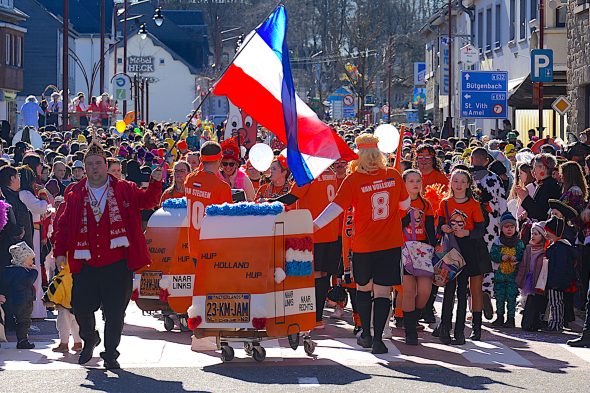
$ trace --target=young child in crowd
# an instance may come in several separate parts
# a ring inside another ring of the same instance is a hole
[[[20,242],[8,248],[12,258],[12,265],[6,267],[1,278],[0,285],[0,293],[6,296],[6,302],[3,306],[6,314],[6,320],[8,325],[14,325],[17,337],[17,349],[32,349],[36,346],[28,341],[28,331],[31,325],[31,318],[35,291],[33,286],[38,274],[34,264],[35,252],[24,242]]]
[[[490,255],[493,263],[494,273],[494,290],[496,298],[497,314],[497,319],[491,324],[494,326],[511,328],[515,327],[515,320],[516,302],[518,295],[518,291],[516,279],[525,248],[517,233],[517,221],[511,213],[507,212],[502,215],[500,222],[501,232],[499,237],[495,240],[492,246]],[[507,318],[504,320],[505,312],[505,306],[507,309]]]
[[[563,219],[554,216],[544,223],[544,227],[547,234],[547,238],[551,243],[546,251],[546,257],[548,261],[548,270],[546,288],[547,298],[549,303],[550,315],[547,330],[557,332],[561,331],[564,325],[564,293],[576,279],[575,270],[574,271],[575,250],[567,239],[563,238],[566,224]]]
[[[521,328],[526,331],[538,331],[543,325],[542,319],[546,306],[546,299],[543,293],[536,290],[537,283],[539,279],[543,265],[547,243],[546,236],[546,231],[541,223],[533,223],[531,230],[531,235],[529,243],[525,249],[522,261],[519,265],[518,273],[516,279],[517,286],[521,290],[522,302],[525,306],[521,324]]]

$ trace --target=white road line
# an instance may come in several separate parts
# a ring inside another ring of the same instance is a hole
[[[298,382],[301,387],[307,387],[305,388],[314,387],[320,387],[319,380],[315,377],[298,377]]]

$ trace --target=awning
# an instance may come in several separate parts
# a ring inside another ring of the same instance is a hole
[[[531,81],[530,74],[525,78],[521,78],[513,80],[509,81],[509,92],[508,105],[517,109],[536,109],[539,107],[533,101],[534,90],[532,81]],[[544,95],[543,104],[543,109],[551,109],[551,104],[560,96],[567,95],[567,76],[565,71],[555,71],[554,74],[553,81],[544,83],[543,91]]]

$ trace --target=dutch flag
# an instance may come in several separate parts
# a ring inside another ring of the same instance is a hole
[[[246,37],[233,62],[212,90],[215,95],[227,96],[232,102],[251,116],[260,124],[275,134],[287,147],[287,162],[296,182],[300,186],[308,183],[318,176],[335,161],[339,159],[351,160],[357,157],[344,141],[327,125],[322,122],[318,117],[295,93],[286,38],[287,30],[287,12],[282,4],[266,20]]]

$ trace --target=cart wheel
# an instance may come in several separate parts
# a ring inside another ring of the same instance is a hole
[[[232,347],[228,345],[225,345],[221,347],[221,358],[223,362],[229,362],[233,360],[234,358],[234,351]]]
[[[184,332],[190,331],[190,329],[188,327],[188,323],[186,317],[179,317],[178,323],[181,331]]]
[[[164,319],[164,326],[166,330],[167,331],[171,331],[174,329],[175,325],[174,320],[168,316],[167,315]]]
[[[244,345],[244,349],[247,355],[249,356],[253,356],[253,344],[251,343],[245,342]]]
[[[260,362],[264,361],[266,356],[266,352],[264,348],[263,347],[258,345],[253,347],[253,351],[252,355],[255,361]]]
[[[292,334],[288,335],[288,341],[290,346],[293,350],[297,350],[300,344],[300,338],[299,333],[294,333],[296,334]]]
[[[304,351],[305,351],[307,355],[312,356],[315,350],[316,346],[316,344],[311,340],[305,340],[304,343]]]

